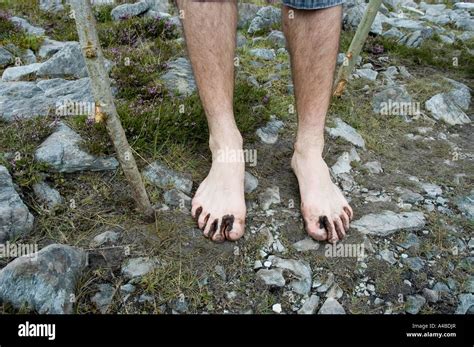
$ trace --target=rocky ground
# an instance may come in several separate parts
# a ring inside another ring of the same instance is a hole
[[[247,162],[246,193],[248,212],[246,237],[235,243],[213,244],[204,239],[189,215],[190,198],[210,167],[206,124],[185,50],[176,9],[163,0],[148,0],[126,5],[123,1],[93,7],[121,118],[158,215],[156,223],[146,224],[137,212],[103,125],[94,123],[93,99],[70,8],[55,1],[16,0],[0,6],[0,239],[0,299],[2,312],[79,313],[272,313],[389,314],[470,313],[474,312],[473,238],[474,198],[471,88],[473,84],[474,4],[458,2],[426,3],[407,0],[385,0],[373,26],[360,61],[342,98],[334,99],[329,112],[325,155],[334,177],[352,203],[356,217],[350,234],[338,249],[306,238],[300,215],[297,182],[289,167],[296,124],[288,59],[277,6],[257,2],[240,4],[235,105],[237,122],[244,135],[247,152],[257,155]],[[341,52],[347,48],[366,6],[362,0],[348,0],[344,7],[344,30],[341,40]],[[37,253],[17,257],[21,245],[35,246]],[[345,63],[342,53],[337,63]]]

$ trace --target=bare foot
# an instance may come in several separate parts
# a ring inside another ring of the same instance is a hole
[[[301,210],[306,230],[309,235],[313,238],[320,241],[325,240],[334,243],[344,238],[349,229],[349,223],[353,216],[353,211],[338,187],[332,182],[328,167],[322,158],[320,149],[302,146],[298,149],[295,144],[295,151],[293,156],[291,165],[294,172],[298,179],[301,198]]]
[[[203,231],[204,236],[216,242],[223,242],[227,239],[233,241],[241,238],[244,233],[245,226],[246,208],[244,196],[244,184],[245,162],[234,158],[239,158],[239,153],[242,153],[242,138],[240,134],[232,132],[229,134],[210,139],[210,148],[212,153],[213,163],[208,175],[200,185],[192,201],[192,216],[197,220],[198,226]]]

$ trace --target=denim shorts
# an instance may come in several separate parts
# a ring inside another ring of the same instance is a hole
[[[282,0],[283,4],[289,7],[297,9],[306,9],[310,10],[327,8],[340,5],[345,1],[343,0]]]

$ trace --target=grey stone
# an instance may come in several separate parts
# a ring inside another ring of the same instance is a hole
[[[470,18],[461,18],[455,22],[455,25],[457,29],[468,31],[474,31],[474,19]]]
[[[428,111],[430,111],[433,117],[438,120],[441,120],[451,125],[467,124],[471,122],[470,118],[466,114],[459,106],[454,103],[452,99],[448,97],[445,93],[441,93],[435,95],[425,102],[425,106]]]
[[[454,3],[453,6],[454,9],[460,9],[474,11],[474,3],[470,2],[456,2],[458,3]]]
[[[372,102],[374,112],[385,115],[404,115],[404,111],[405,107],[400,107],[403,105],[411,105],[412,101],[411,97],[407,91],[404,86],[390,86],[385,89],[374,95]]]
[[[397,244],[405,249],[412,249],[410,248],[418,249],[420,246],[420,241],[417,235],[413,233],[409,233],[403,242]]]
[[[274,186],[268,188],[264,191],[258,195],[258,198],[260,206],[263,210],[267,210],[270,209],[271,205],[274,204],[278,204],[282,201],[280,199],[279,188],[278,186]]]
[[[173,310],[179,313],[186,313],[188,310],[189,309],[187,300],[183,294],[180,294],[178,298],[176,300],[172,301],[171,306]]]
[[[383,172],[380,162],[376,161],[372,161],[364,164],[363,167],[365,167],[370,173],[377,174]]]
[[[425,192],[429,197],[434,198],[441,195],[442,193],[442,188],[439,186],[435,184],[431,183],[419,183],[419,185]]]
[[[169,0],[145,0],[145,1],[149,6],[149,10],[152,11],[168,13],[170,9],[169,2]]]
[[[404,202],[414,204],[423,200],[424,199],[422,195],[418,193],[412,191],[406,188],[397,187],[396,190],[400,195],[400,199]]]
[[[365,142],[361,135],[352,127],[339,118],[335,118],[335,123],[336,127],[332,128],[326,127],[326,131],[328,132],[331,137],[340,137],[356,146],[361,148],[365,148]]]
[[[426,299],[422,296],[417,294],[418,295],[411,295],[407,296],[406,306],[405,310],[407,313],[414,314],[418,314],[421,309],[425,304],[426,303]]]
[[[357,29],[360,23],[365,12],[366,12],[367,4],[363,3],[359,3],[354,6],[344,11],[344,27],[351,29]],[[371,26],[370,32],[377,35],[381,34],[383,29],[382,25],[386,20],[386,16],[380,12],[378,12]]]
[[[107,313],[110,307],[115,291],[112,285],[108,284],[100,284],[96,287],[98,288],[98,292],[91,298],[91,300],[95,305],[99,311],[103,314]]]
[[[427,301],[427,302],[434,303],[438,302],[439,300],[439,293],[436,291],[428,288],[424,288],[423,291],[423,295]]]
[[[305,301],[302,307],[298,310],[298,314],[314,314],[319,304],[319,296],[313,294]]]
[[[259,138],[262,143],[269,144],[273,144],[277,142],[278,138],[279,131],[283,128],[284,124],[283,122],[277,119],[273,116],[272,116],[270,121],[263,127],[257,129],[256,134]]]
[[[190,209],[191,207],[191,198],[181,191],[177,189],[172,189],[170,190],[165,192],[163,196],[164,198],[165,203],[170,206],[181,208],[185,208]]]
[[[369,214],[352,223],[352,227],[365,234],[370,234],[380,236],[386,236],[401,230],[416,230],[422,228],[425,224],[425,218],[422,212],[408,212],[396,213],[387,210],[377,214]]]
[[[51,187],[45,182],[40,182],[33,185],[33,190],[35,194],[39,201],[45,205],[48,209],[52,210],[63,204],[64,204],[64,199],[57,190]]]
[[[474,32],[470,32],[466,31],[461,33],[456,37],[460,40],[464,42],[472,39],[473,37],[474,39]]]
[[[295,243],[291,246],[299,252],[303,252],[308,251],[315,250],[319,249],[320,245],[319,242],[316,241],[311,238],[308,237]]]
[[[282,287],[284,286],[286,282],[284,277],[283,276],[283,269],[261,269],[257,271],[256,275],[257,281],[259,281],[269,287]]]
[[[256,15],[260,8],[261,7],[254,4],[241,2],[239,0],[238,5],[238,11],[239,17],[238,24],[238,28],[241,29],[248,25],[249,25],[252,20]]]
[[[451,291],[447,285],[445,283],[441,282],[438,282],[433,286],[433,290],[439,293],[444,293],[449,294]]]
[[[402,258],[402,262],[407,265],[410,269],[411,270],[415,272],[419,272],[424,266],[424,261],[419,257],[410,257],[408,258]]]
[[[467,196],[458,198],[456,201],[456,204],[458,208],[463,214],[467,216],[468,219],[473,220],[474,220],[474,190],[471,190],[470,194]]]
[[[316,291],[320,293],[322,293],[326,292],[334,285],[334,281],[335,277],[333,273],[329,272],[331,273],[328,273],[326,281],[319,286],[317,287]]]
[[[384,22],[388,24],[391,26],[400,29],[413,30],[421,30],[425,28],[424,24],[420,21],[408,19],[400,18],[386,18]]]
[[[0,165],[0,244],[12,239],[29,234],[33,229],[34,217],[29,211],[27,206],[23,202],[14,187],[12,179],[6,167]]]
[[[4,68],[6,67],[14,62],[14,56],[7,50],[1,46],[0,47],[0,68]]]
[[[191,179],[190,175],[179,173],[173,170],[168,167],[163,163],[159,161],[155,161],[149,165],[144,169],[143,174],[150,182],[157,186],[161,188],[175,188],[187,194],[191,193],[193,182]]]
[[[157,258],[153,257],[154,258],[146,257],[139,257],[137,258],[133,258],[129,259],[122,265],[121,272],[123,276],[127,279],[136,279],[145,275],[155,270],[160,264]]]
[[[45,38],[40,47],[38,51],[38,56],[43,59],[49,58],[60,50],[65,46],[66,42],[62,42],[50,39],[51,38]]]
[[[318,313],[319,314],[346,314],[345,310],[344,309],[340,303],[335,299],[330,297],[331,298],[327,298],[321,307]]]
[[[109,230],[95,236],[91,242],[91,247],[99,247],[105,245],[115,244],[119,239],[120,235],[117,231]]]
[[[397,261],[394,256],[394,252],[390,250],[386,249],[380,251],[379,254],[383,260],[387,262],[392,265],[394,265]]]
[[[2,75],[2,82],[22,81],[27,80],[34,78],[37,72],[41,67],[43,63],[34,63],[34,64],[11,67],[5,69]]]
[[[68,173],[87,170],[95,171],[110,170],[115,170],[118,166],[118,161],[114,158],[100,158],[87,153],[80,148],[80,144],[82,140],[79,135],[63,123],[59,123],[57,128],[38,148],[35,152],[35,159],[40,162],[46,163],[55,171]]]
[[[306,261],[289,259],[285,259],[277,257],[271,257],[272,266],[291,272],[289,285],[296,293],[304,295],[309,293],[311,289],[312,278],[312,274],[310,266]]]
[[[26,49],[23,53],[21,57],[22,60],[25,65],[27,65],[37,63],[37,61],[36,57],[34,53],[31,49]]]
[[[40,66],[36,73],[38,77],[47,78],[82,78],[88,76],[86,65],[81,50],[80,44],[77,42],[66,42],[62,48]]]
[[[244,183],[244,189],[245,193],[250,193],[254,191],[258,186],[259,181],[258,180],[255,176],[250,173],[246,171],[245,170]]]
[[[337,283],[334,283],[332,287],[327,291],[326,296],[327,297],[337,299],[341,298],[343,294],[343,291]]]
[[[134,292],[136,289],[136,287],[132,284],[128,283],[126,284],[121,286],[120,289],[121,292],[126,294],[130,294]]]
[[[274,49],[256,48],[255,49],[251,49],[249,52],[250,55],[261,59],[270,61],[275,59],[276,57],[275,51]]]
[[[284,48],[286,45],[286,40],[284,35],[283,32],[282,32],[278,30],[272,30],[266,39],[271,42],[277,47],[280,48]]]
[[[370,69],[356,69],[355,74],[356,75],[361,78],[371,81],[375,81],[377,77],[378,73],[377,71]]]
[[[260,8],[251,22],[248,29],[248,33],[252,34],[260,31],[266,29],[270,28],[274,25],[280,23],[281,14],[281,10],[275,7],[271,6],[266,6],[268,7],[264,7]]]
[[[459,305],[456,309],[455,314],[467,314],[465,313],[473,314],[474,312],[473,305],[474,307],[474,295],[469,293],[465,294],[460,294],[458,297],[459,301]]]
[[[130,18],[138,16],[144,13],[150,9],[150,4],[145,1],[141,1],[131,4],[123,4],[116,7],[112,9],[111,13],[112,19],[116,21]]]
[[[0,271],[0,300],[12,304],[17,310],[25,304],[40,314],[69,314],[73,312],[74,294],[77,279],[82,274],[87,262],[87,255],[84,251],[70,246],[58,244],[52,244],[35,253],[20,257],[12,261]]]
[[[345,152],[340,156],[338,158],[335,164],[331,167],[331,172],[332,170],[333,174],[337,176],[341,174],[348,173],[351,171],[351,162],[356,161],[360,161],[360,158],[354,148],[352,148],[350,152]]]
[[[190,62],[185,58],[180,57],[180,58],[168,63],[168,69],[166,73],[161,76],[161,78],[166,88],[171,91],[176,91],[178,94],[186,96],[190,95],[196,91],[196,85],[193,74]]]
[[[241,48],[247,45],[247,39],[241,32],[237,32],[237,48]]]
[[[39,6],[40,10],[48,12],[58,12],[64,10],[64,7],[62,3],[62,0],[40,0],[40,4]]]
[[[391,28],[383,33],[382,36],[385,37],[391,38],[397,40],[401,39],[404,35],[401,31],[394,27]]]
[[[12,17],[11,16],[10,21],[22,29],[26,32],[31,35],[38,36],[44,36],[45,34],[45,30],[39,27],[36,27],[30,24],[26,19],[19,17]]]

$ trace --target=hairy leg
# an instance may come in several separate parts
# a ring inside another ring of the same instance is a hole
[[[181,14],[188,54],[190,58],[199,93],[208,122],[210,136],[209,141],[213,161],[211,169],[208,175],[199,187],[192,201],[192,216],[197,219],[199,227],[204,231],[204,235],[215,241],[236,240],[244,234],[246,210],[244,196],[244,177],[245,163],[240,161],[228,162],[222,154],[231,151],[242,151],[242,139],[235,122],[233,111],[234,71],[234,58],[236,41],[237,11],[236,1],[201,1],[179,0],[177,2]]]
[[[332,91],[334,73],[338,49],[341,26],[342,6],[337,6],[319,10],[298,10],[284,7],[282,12],[283,20],[283,27],[287,40],[290,54],[298,120],[298,130],[295,145],[295,150],[292,160],[292,167],[298,179],[301,197],[301,209],[307,232],[312,237],[318,240],[328,240],[333,243],[343,238],[349,227],[349,222],[352,217],[352,210],[339,189],[331,180],[329,170],[322,157],[324,142],[324,131],[325,119]]]

